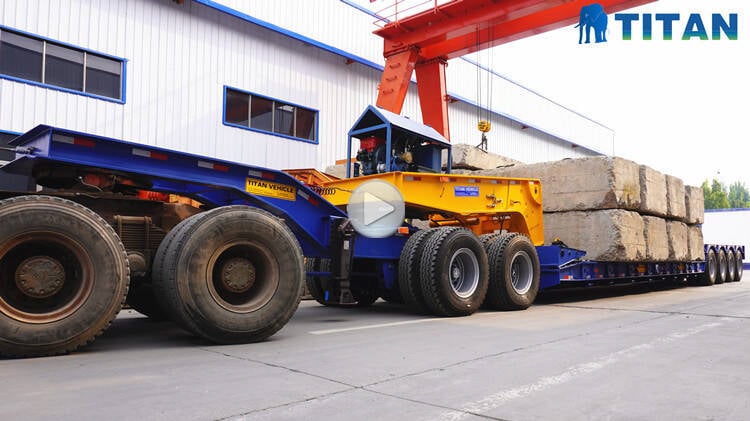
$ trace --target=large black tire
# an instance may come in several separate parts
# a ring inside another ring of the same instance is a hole
[[[739,282],[742,279],[744,270],[743,263],[742,253],[740,250],[736,250],[735,255],[736,272],[736,276],[735,281]]]
[[[332,285],[330,281],[330,277],[324,276],[306,276],[306,285],[309,293],[320,304],[333,307],[346,306],[334,301],[339,298],[340,292],[340,288],[336,285]],[[366,307],[372,305],[379,297],[379,292],[376,281],[369,279],[363,279],[353,278],[350,282],[350,289],[352,296],[357,302],[354,306],[359,307]],[[320,258],[308,258],[306,264],[306,272],[329,272],[331,267],[330,259]],[[328,293],[330,299],[326,300],[326,292]]]
[[[400,254],[398,274],[398,281],[403,303],[412,310],[421,314],[427,314],[429,310],[423,295],[421,285],[420,266],[421,258],[426,242],[434,235],[438,232],[454,229],[455,228],[432,228],[419,231],[413,234],[407,241]]]
[[[735,282],[737,275],[737,268],[735,258],[735,254],[733,250],[730,249],[726,251],[727,267],[726,282]]]
[[[717,266],[718,272],[717,270],[716,284],[723,284],[727,279],[727,262],[726,253],[723,249],[719,249],[717,253]]]
[[[490,244],[488,252],[490,271],[489,286],[487,296],[487,302],[491,308],[502,310],[523,310],[532,305],[538,293],[540,278],[540,265],[538,256],[535,248],[528,237],[514,233],[499,238]]]
[[[185,329],[212,342],[224,344],[255,342],[266,339],[284,326],[297,309],[303,292],[304,262],[300,246],[290,229],[280,220],[265,211],[244,206],[226,206],[193,216],[178,224],[163,241],[155,257],[153,275],[156,295],[172,319]]]
[[[123,306],[128,289],[129,269],[125,248],[111,226],[93,211],[69,200],[46,196],[25,196],[0,201],[0,355],[26,357],[64,354],[92,341],[108,327]]]
[[[489,245],[496,240],[502,236],[507,235],[506,233],[487,233],[479,236],[479,239],[486,251],[487,248],[488,250]]]
[[[464,316],[472,314],[479,309],[485,299],[488,283],[488,265],[486,252],[480,240],[469,230],[457,228],[438,232],[432,236],[426,244],[420,261],[421,271],[420,277],[423,296],[428,307],[434,314],[442,316]]]
[[[380,297],[385,301],[389,303],[398,304],[403,304],[403,298],[399,287],[399,283],[398,279],[396,279],[392,288],[391,289],[387,289],[383,287],[380,290]]]
[[[306,286],[309,293],[317,302],[324,305],[328,305],[325,299],[325,293],[322,286],[324,279],[322,276],[314,276],[306,275]],[[305,272],[326,272],[330,271],[330,259],[314,258],[307,258],[305,264]]]
[[[166,256],[167,250],[171,250],[171,245],[177,238],[181,236],[184,229],[194,224],[200,219],[206,217],[207,212],[197,214],[193,215],[183,220],[171,229],[162,240],[154,256],[152,263],[151,282],[152,280],[152,291],[161,311],[165,314],[166,318],[178,324],[182,323],[175,307],[166,301],[166,295],[160,293],[161,277],[166,269],[165,265],[167,262]],[[191,330],[189,326],[180,326],[187,330]]]
[[[710,286],[715,284],[717,280],[718,276],[718,262],[716,253],[713,247],[710,247],[706,255],[706,259],[705,270],[702,277],[702,284],[706,286]]]
[[[168,319],[167,315],[156,297],[153,286],[150,282],[142,282],[135,284],[131,279],[131,284],[127,295],[126,302],[131,308],[144,315],[154,321],[163,321]]]
[[[368,307],[375,303],[380,297],[380,291],[377,285],[377,280],[374,278],[352,278],[350,282],[350,288],[353,297],[357,302],[356,307]]]

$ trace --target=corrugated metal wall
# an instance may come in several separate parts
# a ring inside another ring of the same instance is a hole
[[[565,107],[496,73],[488,72],[480,67],[502,65],[502,57],[490,50],[471,56],[472,62],[459,59],[450,60],[447,72],[448,92],[477,105],[477,85],[479,79],[484,97],[480,105],[496,112],[495,118],[501,121],[503,116],[535,128],[544,139],[541,146],[546,149],[550,138],[561,139],[604,153],[611,153],[614,134],[612,130]],[[216,0],[216,2],[261,19],[268,20],[279,26],[349,52],[371,62],[382,64],[383,39],[372,35],[376,18],[353,8],[344,1],[320,1],[298,0],[270,1]],[[452,140],[462,142],[464,130],[471,131],[471,137],[476,135],[476,111],[465,116],[459,110],[451,110]],[[517,135],[527,141],[531,140],[528,132],[520,133],[501,133],[503,137]],[[570,145],[561,145],[562,155],[551,159],[570,157]],[[385,9],[390,2],[381,0],[375,9]],[[579,156],[580,147],[572,156]],[[534,150],[537,145],[529,145]],[[553,136],[545,137],[545,133]]]
[[[322,168],[345,156],[346,133],[366,106],[375,101],[380,72],[363,64],[349,63],[342,57],[203,5],[187,1],[181,6],[169,0],[128,0],[116,1],[70,0],[63,2],[48,0],[0,0],[0,24],[9,27],[127,60],[126,103],[121,104],[0,79],[0,130],[22,132],[42,123],[226,159],[275,168],[313,167]],[[222,125],[223,89],[225,85],[319,110],[320,145],[316,145]],[[528,162],[578,155],[568,144],[536,130],[520,129],[518,123],[496,116],[495,127],[491,133],[491,149]],[[337,8],[348,17],[334,23],[323,6],[319,15],[295,14],[297,21],[316,28],[326,27],[337,36],[371,18],[346,6]],[[451,105],[451,125],[455,140],[478,144],[475,107],[459,102]],[[416,120],[421,120],[415,93],[411,91],[403,112]],[[295,2],[250,2],[271,7]],[[357,37],[344,37],[344,43],[357,41]],[[289,14],[290,7],[284,7],[282,19]],[[341,2],[315,2],[315,5]]]

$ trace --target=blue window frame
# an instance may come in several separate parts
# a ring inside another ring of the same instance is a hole
[[[121,103],[125,103],[125,60],[40,37],[0,26],[0,77],[12,80]]]
[[[242,128],[283,137],[318,144],[318,111],[308,108],[241,90],[225,86],[224,93],[223,124],[230,126]]]

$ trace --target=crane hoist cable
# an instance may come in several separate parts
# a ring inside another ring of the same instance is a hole
[[[486,134],[491,130],[491,124],[490,120],[491,112],[491,106],[493,86],[493,79],[491,71],[493,54],[492,56],[490,49],[484,49],[480,48],[480,40],[481,36],[480,29],[477,29],[476,39],[477,53],[477,61],[476,65],[477,77],[477,127],[481,134],[481,142],[477,147],[487,152],[488,147]],[[483,68],[482,63],[482,56],[483,52],[489,56],[489,67]],[[492,41],[493,37],[491,28],[487,28],[488,39]],[[482,76],[484,75],[486,79],[485,84],[487,92],[483,91]],[[483,93],[485,98],[487,100],[483,102]]]

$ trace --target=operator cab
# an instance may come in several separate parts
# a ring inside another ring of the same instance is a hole
[[[419,172],[442,173],[442,155],[445,150],[447,157],[446,173],[450,173],[451,163],[451,146],[448,140],[432,128],[380,108],[370,105],[362,114],[348,133],[347,152],[347,178],[391,172]],[[353,139],[360,140],[356,150],[354,166],[352,166]]]

